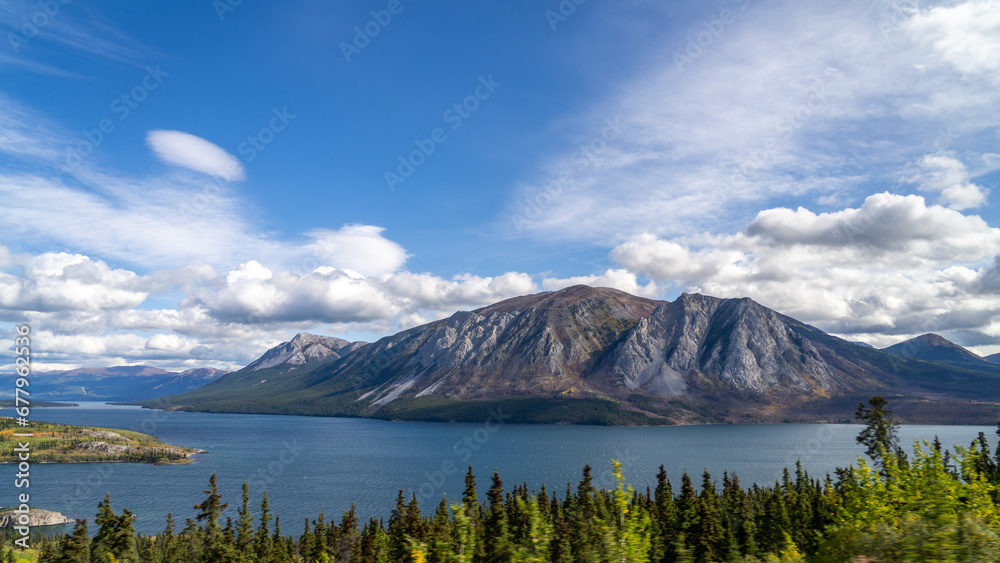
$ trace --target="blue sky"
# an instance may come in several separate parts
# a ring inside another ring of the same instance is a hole
[[[726,297],[745,296],[840,335],[882,346],[933,330],[983,353],[1000,351],[994,257],[1000,254],[1000,228],[990,193],[1000,181],[1000,2],[983,0],[944,3],[721,0],[717,2],[388,2],[92,2],[0,2],[0,190],[6,203],[0,227],[0,321],[33,324],[42,367],[129,364],[236,367],[299,330],[368,339],[515,295],[589,282],[666,300],[688,290]]]

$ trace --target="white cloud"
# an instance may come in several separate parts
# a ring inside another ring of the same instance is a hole
[[[131,271],[111,268],[102,261],[94,261],[83,255],[62,253],[45,253],[26,260],[19,277],[0,271],[0,308],[19,311],[74,311],[108,309],[125,309],[139,306],[149,294],[140,277]]]
[[[246,176],[244,168],[239,160],[218,146],[202,138],[180,131],[155,130],[147,132],[147,143],[157,156],[165,162],[232,181],[244,180]]]
[[[668,240],[649,235],[638,236],[615,248],[610,255],[627,269],[682,290],[724,297],[750,297],[785,314],[828,330],[886,346],[900,340],[900,335],[937,331],[967,331],[983,334],[1000,312],[1000,292],[983,292],[985,265],[1000,253],[1000,229],[993,228],[980,218],[935,205],[927,205],[922,197],[875,193],[859,208],[817,214],[803,208],[795,210],[779,208],[761,211],[741,232],[731,235],[707,235]]]
[[[347,225],[338,230],[313,230],[306,234],[313,240],[302,249],[307,254],[303,264],[311,269],[322,265],[335,264],[338,268],[353,270],[364,275],[377,275],[398,271],[409,257],[400,245],[382,236],[383,228],[369,225]]]
[[[792,198],[829,199],[835,193],[845,202],[869,192],[872,183],[890,183],[922,156],[995,128],[1000,121],[1000,90],[986,80],[963,78],[962,71],[996,78],[1000,57],[992,55],[1000,37],[993,24],[1000,15],[996,1],[971,1],[923,12],[898,10],[885,22],[866,0],[805,2],[767,0],[753,3],[691,62],[678,66],[674,54],[686,52],[685,32],[664,34],[664,43],[652,46],[640,72],[567,128],[567,149],[539,165],[538,177],[517,189],[503,218],[505,230],[545,239],[588,241],[600,245],[648,233],[667,238],[693,232],[734,229],[747,220],[746,212]],[[966,181],[943,188],[941,202],[958,209],[978,205],[985,190]],[[592,158],[579,158],[578,145],[600,134],[607,116],[620,120],[621,135]],[[712,14],[708,7],[703,18],[691,18],[694,31]]]
[[[383,284],[388,292],[408,303],[412,307],[440,311],[477,308],[511,297],[538,292],[538,287],[529,275],[522,273],[510,272],[494,277],[482,277],[469,274],[461,274],[449,280],[426,273],[401,272],[386,279]]]
[[[906,22],[906,26],[913,34],[916,40],[931,44],[940,57],[967,75],[983,75],[1000,84],[1000,0],[973,0],[949,6],[938,6],[919,13]]]
[[[459,309],[484,306],[503,299],[537,291],[537,287],[528,275],[512,272],[496,277],[482,277],[465,274],[448,280],[428,274],[416,274],[404,271],[385,276],[365,277],[355,272],[326,267],[302,275],[286,272],[273,272],[256,262],[251,261],[228,273],[223,281],[205,286],[182,305],[203,307],[219,321],[248,323],[283,322],[363,323],[377,321],[389,321],[408,315],[430,318]]]
[[[959,210],[984,206],[990,190],[981,186],[971,183],[969,173],[964,163],[949,155],[943,154],[925,155],[920,161],[921,172],[908,179],[912,182],[917,183],[921,191],[940,193],[940,202],[954,209]]]
[[[644,285],[640,284],[635,274],[623,269],[609,269],[602,275],[579,276],[567,278],[547,278],[542,281],[542,288],[548,291],[557,290],[580,284],[596,287],[607,287],[621,290],[636,295],[652,298],[658,297],[659,289],[654,282],[650,281]]]

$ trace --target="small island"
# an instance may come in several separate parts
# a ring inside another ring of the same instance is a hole
[[[41,527],[62,525],[75,521],[58,512],[34,508],[30,508],[27,514],[28,518],[26,524],[21,524],[20,517],[25,513],[12,509],[7,509],[0,511],[0,528],[13,528],[16,526],[26,525],[28,527]]]
[[[0,463],[13,463],[18,461],[15,449],[19,443],[30,443],[31,462],[39,463],[129,462],[130,463],[181,464],[190,463],[192,455],[206,452],[200,449],[179,447],[162,443],[158,438],[137,432],[112,429],[76,426],[38,421],[30,421],[27,427],[17,426],[14,419],[0,416]],[[32,437],[13,436],[16,433],[32,433]]]

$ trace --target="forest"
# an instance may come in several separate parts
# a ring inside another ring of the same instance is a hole
[[[164,530],[156,535],[137,534],[133,528],[135,516],[128,508],[116,514],[108,496],[98,505],[93,525],[78,519],[72,532],[59,537],[33,539],[33,554],[40,563],[181,562],[283,563],[288,562],[421,563],[596,562],[743,563],[939,561],[977,562],[1000,561],[1000,443],[992,450],[983,432],[966,447],[944,448],[937,439],[913,445],[912,452],[898,443],[897,427],[884,399],[874,396],[855,413],[863,425],[857,438],[869,458],[818,479],[798,465],[778,476],[773,485],[743,487],[737,476],[724,473],[720,482],[706,471],[697,481],[685,472],[676,490],[662,466],[653,489],[637,491],[627,484],[620,461],[611,461],[618,486],[610,490],[594,488],[591,466],[584,467],[580,481],[559,494],[544,487],[531,492],[522,484],[507,488],[498,473],[493,474],[483,501],[470,466],[461,500],[450,504],[445,498],[430,511],[401,489],[388,521],[372,518],[362,522],[353,504],[337,521],[321,515],[298,523],[285,523],[270,511],[266,491],[259,503],[251,503],[246,483],[235,515],[221,497],[213,474],[194,518],[180,524],[168,515]],[[2,561],[14,561],[25,555],[4,545]],[[296,525],[298,533],[285,532]]]

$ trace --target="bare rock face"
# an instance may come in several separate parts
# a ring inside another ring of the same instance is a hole
[[[694,294],[684,294],[674,302],[663,304],[631,330],[623,341],[610,352],[602,368],[617,386],[631,390],[647,389],[659,395],[681,395],[686,392],[688,378],[703,376],[710,381],[732,388],[757,392],[778,391],[806,392],[836,388],[836,377],[810,342],[791,330],[776,313],[748,299],[720,299]]]
[[[87,442],[76,445],[77,449],[89,452],[114,455],[120,455],[129,451],[129,446],[113,444],[101,441],[97,441],[93,442]]]
[[[475,399],[508,396],[549,396],[580,384],[580,379],[596,362],[605,349],[625,331],[653,310],[655,302],[615,290],[576,286],[562,291],[515,298],[476,311],[456,313],[447,319],[402,333],[366,351],[374,357],[384,358],[382,362],[369,362],[360,370],[369,372],[372,367],[392,376],[380,388],[365,397],[377,405],[383,405],[401,396],[435,396],[453,399]]]
[[[257,371],[283,365],[298,365],[336,359],[366,344],[362,342],[350,342],[341,338],[314,335],[306,333],[299,333],[290,341],[272,348],[244,369],[248,371]]]
[[[32,508],[28,512],[28,521],[27,526],[31,527],[35,527],[57,525],[73,522],[73,520],[68,518],[60,513],[52,511]],[[0,512],[0,528],[12,528],[16,526],[23,526],[19,517],[23,515],[13,510]]]

